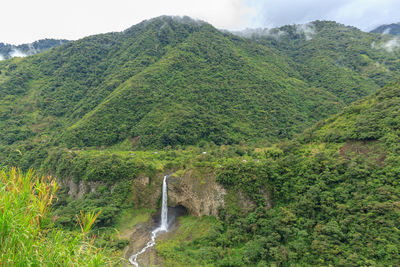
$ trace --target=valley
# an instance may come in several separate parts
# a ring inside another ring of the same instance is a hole
[[[264,30],[230,32],[218,30],[208,23],[185,17],[163,16],[141,22],[123,31],[90,36],[23,58],[9,58],[0,61],[0,191],[3,217],[0,221],[0,251],[4,256],[13,251],[25,251],[24,257],[15,252],[13,257],[0,257],[0,265],[41,266],[234,266],[395,266],[400,264],[400,238],[398,226],[400,219],[400,139],[400,47],[394,45],[395,35],[364,32],[356,28],[331,21],[319,21]],[[135,254],[145,247],[156,228],[156,242],[140,255]],[[10,209],[13,205],[28,215],[26,219]],[[9,241],[9,236],[18,236],[23,241]]]

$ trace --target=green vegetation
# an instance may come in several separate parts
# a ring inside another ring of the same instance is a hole
[[[33,172],[22,173],[18,170],[13,169],[0,171],[0,204],[1,208],[0,227],[0,265],[5,266],[101,266],[118,263],[110,258],[102,251],[93,246],[93,240],[89,235],[94,222],[98,214],[90,213],[82,213],[79,222],[83,232],[67,232],[54,228],[50,211],[58,185],[49,177],[43,177],[35,176]]]
[[[23,170],[35,167],[40,174],[55,176],[61,187],[54,202],[56,183],[33,175],[32,171],[22,174],[13,169],[2,171],[0,187],[2,216],[0,222],[0,265],[91,265],[120,264],[114,260],[128,243],[129,230],[136,225],[148,222],[159,204],[160,177],[168,173],[175,179],[186,176],[202,185],[214,179],[226,190],[225,205],[219,209],[216,217],[180,217],[177,232],[156,245],[156,250],[166,266],[400,266],[400,205],[399,169],[400,159],[400,83],[396,82],[400,73],[399,50],[386,51],[383,45],[393,37],[364,32],[332,22],[317,21],[307,25],[286,26],[270,31],[268,36],[260,35],[244,38],[218,31],[210,25],[185,18],[161,17],[138,24],[123,32],[91,36],[30,57],[0,61],[0,167],[20,166]]]
[[[179,262],[201,262],[205,258],[197,255],[205,252],[212,266],[251,266],[330,265],[335,266],[396,265],[400,264],[399,250],[400,242],[398,224],[400,220],[398,170],[400,160],[399,147],[400,143],[398,130],[400,125],[392,114],[396,113],[400,106],[396,96],[399,90],[400,83],[395,83],[380,90],[374,95],[359,103],[352,105],[340,114],[317,125],[296,140],[251,153],[253,158],[263,158],[259,162],[249,161],[248,154],[236,159],[227,159],[217,171],[217,180],[237,194],[243,192],[253,199],[259,206],[245,212],[235,206],[237,202],[228,200],[225,210],[221,210],[218,223],[213,224],[213,230],[199,237],[173,245],[175,241],[171,241],[171,248],[165,256],[169,260],[175,260]],[[268,207],[260,198],[263,190],[271,194],[272,207]],[[363,122],[366,117],[372,121],[369,125],[379,124],[370,131],[365,131]],[[339,138],[330,138],[332,130],[343,129]],[[349,133],[367,132],[367,138]],[[177,245],[181,249],[174,249]]]
[[[342,142],[346,140],[357,140],[361,141],[376,140],[381,140],[388,144],[388,147],[393,149],[397,142],[398,137],[400,133],[400,119],[398,115],[400,111],[400,83],[394,83],[383,88],[374,94],[352,105],[339,114],[317,124],[304,134],[306,140],[318,140],[332,142]]]
[[[219,145],[245,143],[249,144],[273,142],[281,138],[289,138],[321,119],[336,113],[346,105],[372,92],[398,75],[399,67],[398,53],[372,48],[372,43],[383,43],[385,37],[365,33],[333,23],[323,22],[313,23],[316,33],[310,41],[291,27],[281,28],[287,33],[282,36],[279,42],[266,39],[249,40],[218,31],[208,24],[185,19],[162,17],[141,23],[121,33],[112,33],[88,37],[28,58],[0,61],[0,161],[5,165],[17,165],[24,169],[34,166],[39,168],[51,147],[83,148],[119,145],[123,150],[177,147],[210,143]]]
[[[356,28],[329,21],[316,21],[311,23],[303,25],[284,26],[277,29],[273,29],[269,35],[254,35],[253,39],[257,42],[275,48],[291,58],[295,63],[298,71],[311,86],[322,88],[338,97],[346,104],[353,102],[383,86],[398,79],[400,70],[399,49],[389,52],[381,46],[393,37],[381,35],[364,33]],[[278,39],[276,33],[280,33]]]
[[[164,266],[189,266],[187,265],[196,266],[212,266],[215,261],[215,252],[218,252],[218,248],[201,246],[201,240],[203,240],[207,237],[218,222],[214,217],[205,217],[198,218],[190,216],[179,217],[179,229],[174,233],[173,237],[156,243],[156,249],[160,256],[165,259]],[[196,240],[196,242],[192,241]]]
[[[123,210],[117,219],[116,225],[115,223],[116,229],[120,230],[122,234],[127,231],[132,230],[134,226],[140,223],[144,223],[149,221],[151,213],[155,211],[154,210],[144,209],[130,209],[126,210]]]

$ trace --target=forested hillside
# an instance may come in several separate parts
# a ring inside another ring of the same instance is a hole
[[[220,266],[289,266],[293,265],[310,266],[330,266],[398,265],[400,261],[399,253],[400,241],[398,233],[400,189],[398,181],[400,156],[399,123],[395,115],[400,109],[399,97],[400,83],[395,83],[380,90],[374,95],[356,104],[352,105],[341,113],[319,124],[292,142],[279,144],[263,151],[257,150],[244,156],[227,160],[216,170],[217,180],[235,193],[236,197],[243,192],[253,199],[259,206],[252,211],[242,212],[231,195],[229,205],[220,214],[221,224],[215,224],[211,231],[188,243],[175,240],[168,241],[159,245],[158,252],[176,264],[186,262],[208,264]],[[265,190],[272,195],[273,208],[269,208],[263,197]],[[331,138],[331,131],[343,131],[339,137]]]
[[[318,123],[313,127],[305,132],[304,136],[308,139],[331,142],[340,142],[348,140],[366,141],[377,140],[388,140],[396,141],[396,136],[399,136],[400,123],[400,119],[398,115],[400,111],[400,88],[398,82],[386,86],[375,93],[362,100],[355,103],[337,115],[327,120]]]
[[[399,170],[400,158],[400,50],[393,35],[363,32],[355,28],[328,21],[235,33],[221,31],[204,22],[183,18],[164,16],[142,22],[124,31],[90,36],[23,58],[10,58],[0,61],[0,168],[0,198],[6,211],[0,219],[1,265],[126,265],[129,252],[135,252],[136,237],[141,234],[147,238],[158,217],[164,177],[168,176],[169,207],[184,210],[169,232],[157,242],[144,265],[189,266],[400,266],[400,203]],[[26,170],[33,167],[45,178],[17,171],[13,166]]]
[[[292,59],[296,64],[296,69],[309,84],[317,88],[322,88],[337,96],[346,104],[350,103],[373,92],[377,89],[392,81],[396,81],[400,73],[400,49],[392,49],[389,44],[395,39],[389,36],[372,34],[363,32],[356,28],[329,21],[317,21],[306,24],[300,25],[290,25],[279,28],[245,32],[239,33],[263,45],[274,47]]]
[[[113,225],[121,210],[127,209],[131,205],[141,208],[147,196],[159,187],[149,183],[143,195],[135,190],[135,181],[146,175],[156,184],[158,174],[169,172],[178,177],[186,177],[192,173],[202,181],[211,175],[228,190],[225,200],[225,206],[219,210],[217,219],[208,218],[196,219],[185,217],[180,220],[181,228],[169,239],[158,242],[155,249],[168,267],[192,264],[219,266],[322,265],[345,266],[375,265],[396,265],[400,263],[399,253],[400,241],[398,234],[400,190],[398,181],[400,157],[399,122],[396,115],[400,108],[399,97],[400,83],[394,83],[378,90],[375,94],[344,109],[341,113],[319,123],[291,141],[260,148],[237,146],[207,147],[208,154],[203,154],[200,149],[157,153],[147,152],[88,151],[68,152],[55,151],[44,166],[47,171],[65,179],[76,177],[88,182],[116,183],[115,192],[108,189],[88,194],[85,198],[72,201],[65,207],[60,207],[64,225],[70,225],[70,214],[81,207],[104,208],[105,214],[100,219],[100,225]]]
[[[161,17],[138,24],[123,32],[98,35],[85,38],[28,58],[0,61],[0,102],[1,129],[0,158],[3,164],[21,165],[25,168],[40,163],[49,147],[58,146],[71,148],[109,146],[123,143],[127,149],[157,148],[196,145],[200,143],[229,144],[267,142],[274,142],[279,139],[290,138],[315,122],[337,112],[349,103],[375,91],[380,86],[394,80],[400,69],[397,50],[389,52],[372,46],[384,42],[386,37],[365,33],[353,28],[330,22],[316,22],[304,26],[289,26],[273,30],[280,37],[255,37],[251,40],[218,31],[209,24],[185,18]]]

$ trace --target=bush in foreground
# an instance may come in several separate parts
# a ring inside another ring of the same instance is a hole
[[[116,264],[106,256],[104,251],[97,249],[93,246],[94,237],[90,237],[89,233],[94,221],[98,214],[90,213],[82,214],[79,220],[82,232],[68,232],[53,227],[50,211],[58,186],[56,182],[49,177],[37,177],[32,170],[24,173],[13,167],[8,170],[0,170],[0,266],[102,266]]]

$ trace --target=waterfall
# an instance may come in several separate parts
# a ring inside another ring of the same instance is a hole
[[[137,253],[132,255],[129,259],[129,262],[135,266],[135,267],[139,267],[137,260],[138,256],[143,253],[149,248],[154,246],[155,244],[156,238],[159,233],[168,231],[168,208],[167,204],[168,200],[167,191],[167,185],[166,178],[167,180],[167,175],[165,175],[163,180],[162,193],[162,204],[161,217],[161,221],[160,226],[153,230],[150,235],[151,239],[142,250],[141,250]]]
[[[167,184],[166,182],[167,176],[164,176],[163,182],[162,193],[162,206],[161,219],[160,230],[162,230],[167,231],[168,227],[168,209],[167,202],[168,204],[167,188]]]

